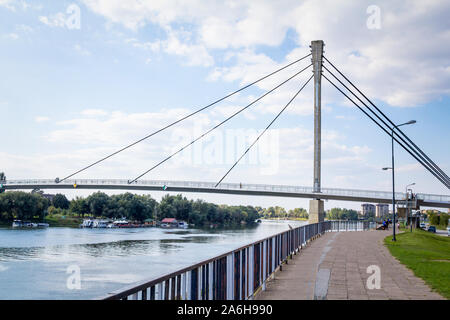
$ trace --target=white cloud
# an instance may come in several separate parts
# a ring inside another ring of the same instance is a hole
[[[167,32],[167,39],[163,40],[156,40],[152,42],[142,42],[134,38],[129,38],[124,41],[130,44],[134,47],[150,51],[154,53],[164,52],[168,54],[183,57],[183,65],[194,66],[201,66],[208,67],[214,65],[214,59],[208,52],[206,48],[202,45],[190,42],[190,33],[174,31],[169,28]],[[146,63],[149,62],[147,58]]]
[[[15,33],[10,33],[4,36],[9,39],[16,40],[19,38],[19,35]]]
[[[120,24],[132,30],[137,30],[149,24],[159,26],[167,32],[167,39],[160,39],[150,42],[141,41],[136,43],[156,52],[162,49],[166,53],[186,57],[186,64],[213,66],[212,54],[217,49],[232,50],[236,55],[238,63],[226,68],[215,68],[208,79],[247,82],[271,69],[275,63],[265,54],[254,53],[253,49],[260,45],[277,47],[284,41],[288,30],[295,30],[297,47],[282,60],[290,61],[309,51],[310,40],[323,39],[326,45],[324,53],[370,96],[384,101],[393,106],[416,106],[450,93],[450,75],[448,71],[450,51],[450,33],[446,22],[450,13],[450,3],[439,1],[410,1],[406,3],[387,1],[379,1],[381,16],[380,29],[368,29],[366,22],[369,17],[367,7],[373,4],[370,0],[338,2],[329,0],[320,2],[312,0],[258,1],[166,1],[145,1],[131,0],[125,5],[120,0],[84,0],[85,5],[111,22]],[[179,33],[183,31],[184,25],[190,25],[190,41],[184,41]],[[335,94],[333,101],[341,101]]]
[[[65,13],[60,12],[53,15],[47,16],[39,16],[39,21],[46,25],[50,27],[65,27],[66,22],[66,18],[64,14]]]
[[[20,25],[16,25],[16,30],[24,33],[30,33],[34,32],[34,29],[31,27],[27,25],[23,24],[18,24]]]
[[[39,116],[35,117],[35,122],[39,123],[46,122],[50,120],[50,118],[46,116]]]
[[[84,48],[80,45],[79,44],[75,44],[74,47],[75,51],[79,53],[80,55],[85,56],[90,56],[91,54],[92,53],[88,50]]]
[[[4,7],[12,11],[15,11],[15,7],[14,5],[16,4],[16,0],[0,0],[0,6]]]
[[[86,116],[104,116],[108,114],[108,112],[104,110],[100,109],[86,109],[81,112],[81,115]]]

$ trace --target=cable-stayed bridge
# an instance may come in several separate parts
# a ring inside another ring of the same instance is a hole
[[[395,123],[374,103],[333,63],[324,54],[324,41],[311,41],[311,52],[300,58],[216,100],[165,126],[70,174],[61,179],[49,180],[13,180],[3,181],[3,189],[65,189],[69,188],[84,189],[158,190],[163,190],[179,192],[194,192],[234,194],[310,198],[310,215],[312,222],[322,222],[324,210],[323,199],[389,203],[395,204],[397,199],[402,199],[406,194],[395,192],[395,179],[394,142],[401,147],[441,183],[450,190],[450,178],[422,149],[398,127],[415,123],[414,120],[399,124]],[[322,77],[354,105],[378,127],[392,139],[392,167],[383,168],[392,170],[392,193],[387,192],[322,188],[321,183],[321,87]],[[313,187],[283,186],[246,184],[246,185],[223,183],[227,176],[291,104],[312,79],[314,87],[314,158]],[[248,147],[217,183],[201,182],[163,181],[140,180],[145,176],[195,143],[292,80],[311,68],[313,74],[298,84],[298,89],[259,135]],[[81,179],[73,180],[74,176],[92,167],[103,163],[110,158],[192,117],[282,71],[293,69],[292,75],[206,131],[193,140],[149,168],[133,179],[125,180],[97,180]],[[442,195],[419,194],[415,196],[419,205],[449,208],[450,196]],[[298,65],[311,56],[311,63],[305,67]]]

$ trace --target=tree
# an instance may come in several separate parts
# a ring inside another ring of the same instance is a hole
[[[45,215],[47,209],[49,205],[49,201],[45,198],[38,194],[33,194],[20,191],[10,192],[4,193],[0,195],[0,208],[1,218],[8,221],[14,219],[27,220],[31,219],[36,218],[42,219]]]
[[[440,213],[440,217],[439,222],[440,222],[440,226],[445,227],[449,226],[448,225],[449,219],[449,215],[445,213]]]
[[[429,220],[431,225],[435,225],[436,226],[440,224],[440,216],[436,213],[432,212],[434,213],[429,214]]]
[[[357,220],[358,216],[357,211],[350,209],[333,208],[328,211],[326,215],[327,219],[332,220]]]
[[[289,217],[298,218],[308,219],[309,217],[308,213],[307,213],[306,209],[302,208],[296,208],[292,210],[289,210],[288,215]]]
[[[70,204],[69,208],[71,212],[75,213],[84,217],[84,216],[87,212],[88,214],[90,210],[88,203],[85,198],[80,197],[76,197],[75,199],[70,202]]]
[[[65,195],[61,194],[57,194],[53,197],[52,204],[53,206],[57,208],[64,209],[68,209],[70,205],[70,201],[67,199]]]
[[[165,195],[161,200],[161,201],[158,208],[159,210],[159,218],[161,219],[175,217],[176,213],[176,209],[173,204],[173,196],[167,195]]]
[[[105,193],[101,192],[96,192],[91,195],[86,199],[89,206],[90,212],[93,215],[97,217],[102,215],[107,205],[109,197]]]

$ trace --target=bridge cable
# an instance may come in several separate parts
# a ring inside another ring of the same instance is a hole
[[[215,189],[224,179],[233,169],[248,152],[258,141],[260,138],[271,126],[285,110],[292,102],[310,81],[313,77],[315,75],[312,75],[295,94],[279,113],[276,116],[267,126],[253,142],[240,157],[225,174],[217,183],[215,186]]]
[[[363,101],[350,89],[332,72],[325,66],[323,66],[325,70],[329,73],[344,87],[355,97],[373,114],[388,128],[392,131],[392,127],[391,127]],[[449,184],[450,184],[450,179],[447,179],[445,175],[442,174],[434,168],[433,167],[424,157],[417,153],[417,152],[408,142],[403,139],[400,135],[396,134],[411,150],[413,152],[422,159],[422,161],[426,163],[428,167],[429,167],[439,175],[444,180]]]
[[[136,141],[112,153],[77,171],[57,181],[57,183],[61,182],[96,165],[121,152],[151,137],[162,131],[167,129],[181,122],[202,111],[207,109],[220,102],[242,91],[275,74],[303,60],[311,55],[311,53],[290,63],[270,73],[235,91],[195,111],[169,124],[164,127],[159,129]]]
[[[390,122],[392,126],[395,126],[395,124],[363,93],[342,73],[339,69],[324,56],[324,59],[353,87],[376,109],[382,116]],[[417,149],[417,151],[425,157],[436,170],[448,180],[450,181],[450,177],[437,165],[413,142],[401,129],[397,127],[398,128],[394,128],[399,131],[413,146],[413,147]],[[398,135],[399,134],[394,131],[394,133]]]
[[[130,184],[133,183],[168,160],[185,149],[193,144],[220,126],[251,106],[286,83],[307,69],[312,66],[312,63],[290,77],[262,95],[224,120],[187,144],[161,161],[157,164],[132,180],[127,182]]]
[[[446,186],[449,188],[450,184],[441,177],[436,174],[436,172],[429,168],[418,158],[416,154],[414,154],[407,148],[394,136],[394,140],[401,146],[412,156],[427,169],[431,173]],[[356,106],[367,116],[375,123],[384,131],[390,136],[392,135],[381,125],[372,117],[366,112],[355,102],[339,88],[329,79],[324,75],[322,76],[329,82],[340,92]]]
[[[391,135],[387,129],[385,128],[379,123],[356,103],[356,102],[345,93],[335,84],[323,74],[322,76],[331,84],[342,94],[357,107],[368,117],[376,124],[386,133],[387,133],[390,137]],[[448,188],[450,188],[450,184],[449,184],[439,176],[432,170],[425,165],[420,159],[407,148],[394,136],[393,139],[401,146],[413,157],[427,169],[432,174]]]

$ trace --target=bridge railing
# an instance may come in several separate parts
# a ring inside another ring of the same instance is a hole
[[[281,264],[298,251],[309,242],[324,232],[339,231],[357,231],[366,230],[370,227],[369,223],[346,221],[327,221],[323,222],[305,225],[285,231],[196,264],[151,280],[147,280],[113,292],[98,299],[113,300],[245,300],[251,299],[260,290],[265,290],[266,282]]]
[[[263,191],[286,193],[291,193],[314,194],[313,188],[301,186],[279,185],[251,184],[229,183],[221,183],[216,189],[215,183],[211,182],[183,181],[155,180],[138,180],[131,185],[160,187],[165,186],[169,187],[196,188],[201,188],[221,190]],[[363,190],[335,188],[321,188],[321,194],[326,195],[378,199],[383,200],[392,198],[392,192]],[[58,183],[64,185],[71,185],[75,184],[82,185],[121,185],[128,186],[128,180],[120,179],[71,179]],[[10,180],[6,181],[5,185],[56,185],[55,181],[50,179],[24,179],[22,180]],[[421,194],[416,194],[417,199],[425,201],[436,202],[445,202],[450,203],[450,195]],[[404,199],[406,193],[396,192],[395,195],[396,199]]]

